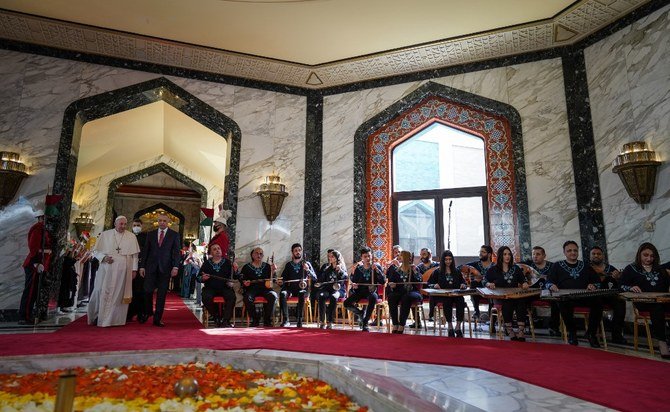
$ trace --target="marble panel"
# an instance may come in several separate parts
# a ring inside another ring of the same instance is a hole
[[[562,243],[569,238],[579,241],[580,236],[577,215],[577,206],[568,128],[561,59],[553,59],[507,67],[507,84],[510,104],[518,110],[522,120],[524,155],[525,159],[532,246],[539,245],[544,247],[550,260],[562,259]]]
[[[667,60],[670,53],[670,6],[667,6],[634,23],[625,29],[588,47],[585,52],[593,116],[593,126],[603,202],[603,210],[610,263],[620,268],[633,261],[639,243],[650,241],[658,247],[663,261],[667,261],[670,254],[670,202],[670,168],[666,162],[659,169],[655,194],[650,203],[643,209],[628,196],[618,176],[611,171],[612,163],[625,143],[635,140],[645,140],[666,161],[670,152],[670,142],[667,137],[667,131],[670,124],[670,93],[667,86],[670,81],[670,67],[660,62]]]

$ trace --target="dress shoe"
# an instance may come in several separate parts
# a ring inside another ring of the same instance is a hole
[[[290,322],[288,321],[284,321],[281,323],[281,327],[288,327],[290,326]]]
[[[144,324],[148,320],[148,316],[144,314],[139,314],[138,317],[138,321],[140,324]]]
[[[258,320],[253,320],[250,325],[250,327],[259,327],[260,323],[260,321]]]
[[[160,321],[154,321],[153,324],[154,326],[159,327],[164,327],[166,326],[164,322]]]
[[[459,338],[463,338],[463,332],[459,329],[458,328],[455,332],[455,336]]]
[[[326,326],[325,323],[320,322],[319,325],[319,329],[325,329]]]
[[[576,332],[570,332],[568,335],[568,343],[571,345],[576,346],[578,345],[578,341],[577,337]]]
[[[296,328],[302,328],[303,325],[301,321],[298,321],[296,324]]]
[[[588,340],[591,347],[594,348],[600,348],[601,346],[595,334],[589,334],[588,336]]]
[[[521,336],[523,337],[517,337],[517,341],[521,342],[525,342],[526,341],[525,337]]]
[[[549,328],[548,331],[550,336],[561,336],[561,331],[560,333],[557,329],[551,328]]]
[[[448,337],[455,337],[455,333],[454,329],[449,329],[448,332]]]
[[[333,329],[333,324],[330,322],[328,322],[326,326],[326,329]]]
[[[363,323],[361,327],[361,330],[365,332],[369,332],[369,327],[367,323]]]
[[[514,336],[513,336],[509,339],[512,341],[517,341],[519,340],[518,337]]]
[[[234,326],[230,321],[226,320],[222,320],[219,326],[223,328],[233,328]]]

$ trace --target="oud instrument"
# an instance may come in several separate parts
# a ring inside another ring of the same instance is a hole
[[[583,289],[560,289],[559,291],[543,290],[540,297],[545,300],[565,301],[574,300],[597,297],[602,297],[615,296],[619,294],[618,290],[614,289],[597,289],[593,290]]]
[[[493,289],[487,288],[477,288],[477,293],[479,293],[482,297],[490,299],[500,299],[504,300],[509,299],[519,299],[531,297],[536,296],[540,296],[541,291],[537,289],[509,288],[497,288]]]

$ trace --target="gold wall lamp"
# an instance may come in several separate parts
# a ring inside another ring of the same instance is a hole
[[[26,166],[20,161],[20,157],[18,153],[0,151],[0,206],[5,206],[14,198],[19,188],[21,183],[28,175],[26,172]]]
[[[280,212],[285,198],[288,194],[286,187],[281,181],[280,177],[273,173],[265,178],[265,182],[261,184],[258,192],[257,193],[261,198],[263,207],[267,220],[271,223],[276,219]]]
[[[635,200],[643,208],[649,203],[654,193],[655,189],[656,176],[658,167],[662,162],[657,159],[656,152],[650,149],[644,141],[635,141],[623,145],[623,149],[613,162],[612,172],[618,174],[629,196]]]

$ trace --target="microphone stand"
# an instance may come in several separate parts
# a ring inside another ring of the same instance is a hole
[[[450,236],[451,216],[451,210],[453,202],[453,200],[450,200],[449,206],[448,209],[448,224],[447,243],[447,249],[450,250],[451,250],[450,243]]]

